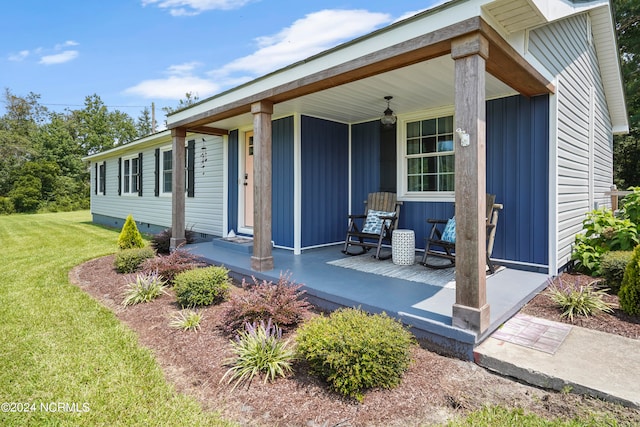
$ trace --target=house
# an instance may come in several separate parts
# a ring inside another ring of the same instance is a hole
[[[581,230],[585,213],[610,201],[605,194],[613,183],[612,135],[629,131],[610,1],[548,0],[454,0],[202,101],[167,117],[169,130],[88,158],[92,166],[92,211],[95,222],[119,222],[129,213],[149,228],[173,226],[172,246],[182,243],[186,226],[205,236],[226,236],[230,231],[253,236],[252,268],[257,271],[274,269],[272,246],[299,254],[308,249],[344,241],[347,213],[359,213],[369,191],[395,191],[403,204],[399,227],[415,230],[418,250],[427,232],[425,218],[448,218],[457,211],[456,303],[452,307],[453,326],[481,332],[487,329],[489,306],[486,301],[484,230],[484,194],[492,192],[503,205],[492,257],[510,267],[555,274],[569,262],[574,235]],[[390,127],[381,125],[380,115],[389,106],[397,121]],[[174,173],[176,165],[186,164],[186,173]]]

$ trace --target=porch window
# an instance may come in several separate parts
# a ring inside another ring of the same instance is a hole
[[[166,148],[160,150],[160,161],[159,165],[160,169],[160,186],[162,194],[170,194],[172,190],[173,164],[172,148]],[[189,140],[189,146],[185,147],[185,167],[184,171],[185,175],[185,189],[187,192],[188,197],[193,197],[192,189],[194,185],[194,167],[195,163],[194,156],[194,149],[195,143]]]
[[[123,159],[123,194],[139,194],[139,159],[138,157]]]
[[[404,143],[403,150],[404,192],[408,196],[441,196],[453,194],[455,177],[454,170],[453,115],[438,117],[406,120],[404,123],[402,139]]]
[[[172,189],[172,150],[170,149],[162,152],[162,193],[171,193]]]

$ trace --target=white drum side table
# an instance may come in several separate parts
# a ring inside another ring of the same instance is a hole
[[[413,230],[405,229],[398,229],[393,231],[392,238],[392,262],[397,265],[413,265],[415,262],[415,234]]]

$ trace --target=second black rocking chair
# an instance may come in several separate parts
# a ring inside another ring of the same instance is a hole
[[[421,264],[428,267],[437,269],[453,267],[455,264],[455,238],[451,239],[451,234],[455,235],[455,219],[427,219],[427,223],[431,224],[431,229],[430,234],[426,241],[425,252]],[[496,195],[486,194],[486,231],[487,243],[486,256],[488,271],[491,274],[495,273],[495,267],[490,258],[492,253],[499,210],[503,209],[503,204],[495,204]],[[426,261],[428,256],[432,256],[446,259],[450,262],[440,263],[435,263]],[[439,247],[443,251],[434,251],[432,247]],[[441,231],[440,227],[445,227]]]

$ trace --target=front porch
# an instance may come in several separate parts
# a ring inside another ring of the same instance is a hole
[[[490,326],[481,334],[452,326],[452,305],[456,302],[455,287],[429,284],[428,275],[425,283],[368,273],[328,264],[328,262],[347,257],[340,252],[340,246],[331,246],[303,251],[302,255],[295,255],[291,250],[273,249],[274,263],[278,269],[259,272],[251,269],[251,256],[250,252],[215,245],[211,242],[203,242],[186,246],[191,252],[204,258],[210,263],[227,266],[234,278],[253,276],[261,280],[277,281],[281,273],[291,273],[291,279],[304,285],[309,301],[322,308],[331,310],[342,306],[359,307],[369,312],[378,313],[383,311],[407,324],[425,347],[438,352],[469,360],[473,360],[473,348],[514,314],[528,301],[546,286],[547,275],[507,268],[486,279],[487,302],[490,306]],[[432,270],[436,276],[440,270]],[[359,257],[370,257],[366,254]]]

